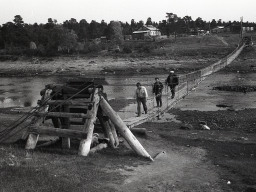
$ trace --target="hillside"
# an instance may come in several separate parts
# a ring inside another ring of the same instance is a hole
[[[239,41],[238,35],[232,35],[228,36],[224,36],[222,40],[221,40],[215,36],[200,36],[178,37],[176,40],[173,38],[147,42],[143,41],[126,41],[122,48],[121,46],[120,52],[108,51],[107,50],[84,55],[74,55],[53,57],[49,58],[41,57],[19,57],[13,56],[6,60],[3,58],[7,56],[1,56],[0,68],[1,72],[0,76],[29,76],[42,75],[46,76],[53,75],[84,75],[93,74],[97,75],[102,74],[113,74],[117,75],[132,74],[136,73],[141,74],[162,74],[167,72],[171,69],[175,69],[179,73],[186,73],[209,65],[232,52]],[[223,41],[228,42],[228,47]]]

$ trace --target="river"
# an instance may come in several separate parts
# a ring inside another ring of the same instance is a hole
[[[37,100],[40,99],[40,91],[44,88],[46,84],[63,84],[67,81],[75,78],[71,77],[56,76],[46,77],[35,76],[37,77],[0,77],[0,108],[15,107],[28,107],[37,105]],[[128,99],[133,98],[136,87],[136,83],[140,82],[145,85],[148,90],[149,96],[152,96],[152,85],[154,81],[155,76],[151,75],[146,76],[123,76],[119,77],[111,76],[105,76],[104,79],[106,80],[99,80],[99,84],[100,83],[104,85],[104,89],[107,94],[109,99],[120,98],[126,98]],[[158,76],[163,82],[167,75]]]
[[[215,106],[218,104],[222,104],[231,105],[237,108],[247,108],[251,107],[256,108],[256,92],[245,93],[232,92],[213,90],[213,87],[224,85],[256,85],[256,74],[250,74],[232,73],[226,74],[218,72],[205,79],[192,93],[179,103],[179,108],[186,110],[217,110],[221,109]],[[40,99],[40,91],[44,88],[46,84],[50,84],[54,83],[59,84],[63,84],[67,81],[74,78],[72,77],[65,77],[59,76],[43,77],[38,76],[34,77],[0,77],[0,108],[15,107],[28,107],[37,105],[37,100]],[[153,75],[147,75],[143,76],[106,76],[99,81],[104,87],[109,99],[117,99],[124,98],[129,99],[133,98],[136,87],[136,83],[139,82],[146,86],[150,97],[152,94],[152,86],[155,76]],[[166,74],[158,76],[163,83],[167,75]]]

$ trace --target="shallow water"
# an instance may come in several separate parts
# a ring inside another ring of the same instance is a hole
[[[213,90],[213,87],[218,86],[231,85],[256,85],[256,74],[251,74],[231,73],[227,74],[219,73],[215,73],[207,78],[188,96],[177,105],[177,107],[186,110],[198,110],[209,111],[222,110],[226,108],[220,108],[216,106],[221,104],[230,105],[234,108],[256,108],[256,92],[245,93],[223,91]],[[73,77],[66,77],[55,76],[51,77],[0,77],[0,108],[15,107],[21,107],[36,106],[37,102],[40,98],[40,91],[44,88],[46,84],[56,83],[57,84],[63,84],[68,80],[73,79]],[[146,86],[150,97],[152,94],[152,86],[155,76],[151,75],[139,76],[123,76],[119,77],[111,76],[99,77],[106,79],[100,82],[104,85],[105,92],[108,94],[108,99],[114,99],[125,98],[129,99],[134,97],[134,93],[136,88],[135,83],[140,82]],[[157,77],[163,82],[168,75],[164,74]]]
[[[227,108],[220,108],[215,105],[224,105],[231,106],[229,108],[238,110],[246,108],[256,108],[256,92],[249,92],[245,94],[241,92],[235,92],[214,90],[213,88],[217,86],[227,86],[225,85],[233,86],[256,85],[256,74],[251,73],[251,74],[232,73],[224,74],[220,72],[211,75],[202,82],[200,83],[198,87],[187,96],[180,102],[174,107],[184,110],[190,110],[209,111],[226,110]]]

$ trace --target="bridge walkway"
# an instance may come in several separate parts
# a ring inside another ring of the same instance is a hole
[[[169,110],[178,102],[181,100],[192,91],[195,90],[198,85],[208,76],[220,70],[226,66],[232,63],[239,55],[242,51],[246,44],[241,44],[231,53],[217,62],[207,67],[200,70],[195,71],[188,74],[180,75],[179,80],[180,84],[176,88],[176,94],[174,99],[171,99],[171,95],[169,91],[165,88],[162,98],[163,104],[161,108],[156,107],[155,97],[148,98],[147,102],[148,110],[148,114],[143,114],[138,118],[136,113],[137,109],[136,103],[130,105],[118,111],[119,116],[120,116],[129,128],[131,128],[138,125],[156,118],[160,115]]]

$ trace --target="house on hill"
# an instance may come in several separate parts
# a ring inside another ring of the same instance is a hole
[[[217,27],[212,29],[211,32],[214,33],[230,32],[230,27],[229,26],[223,27],[225,26],[217,26]]]
[[[243,31],[247,32],[252,31],[254,31],[254,27],[252,27],[246,26],[248,27],[243,27]]]
[[[133,39],[140,39],[144,40],[149,39],[153,39],[159,36],[161,36],[161,34],[160,30],[155,27],[151,25],[145,25],[138,30],[133,32]]]

